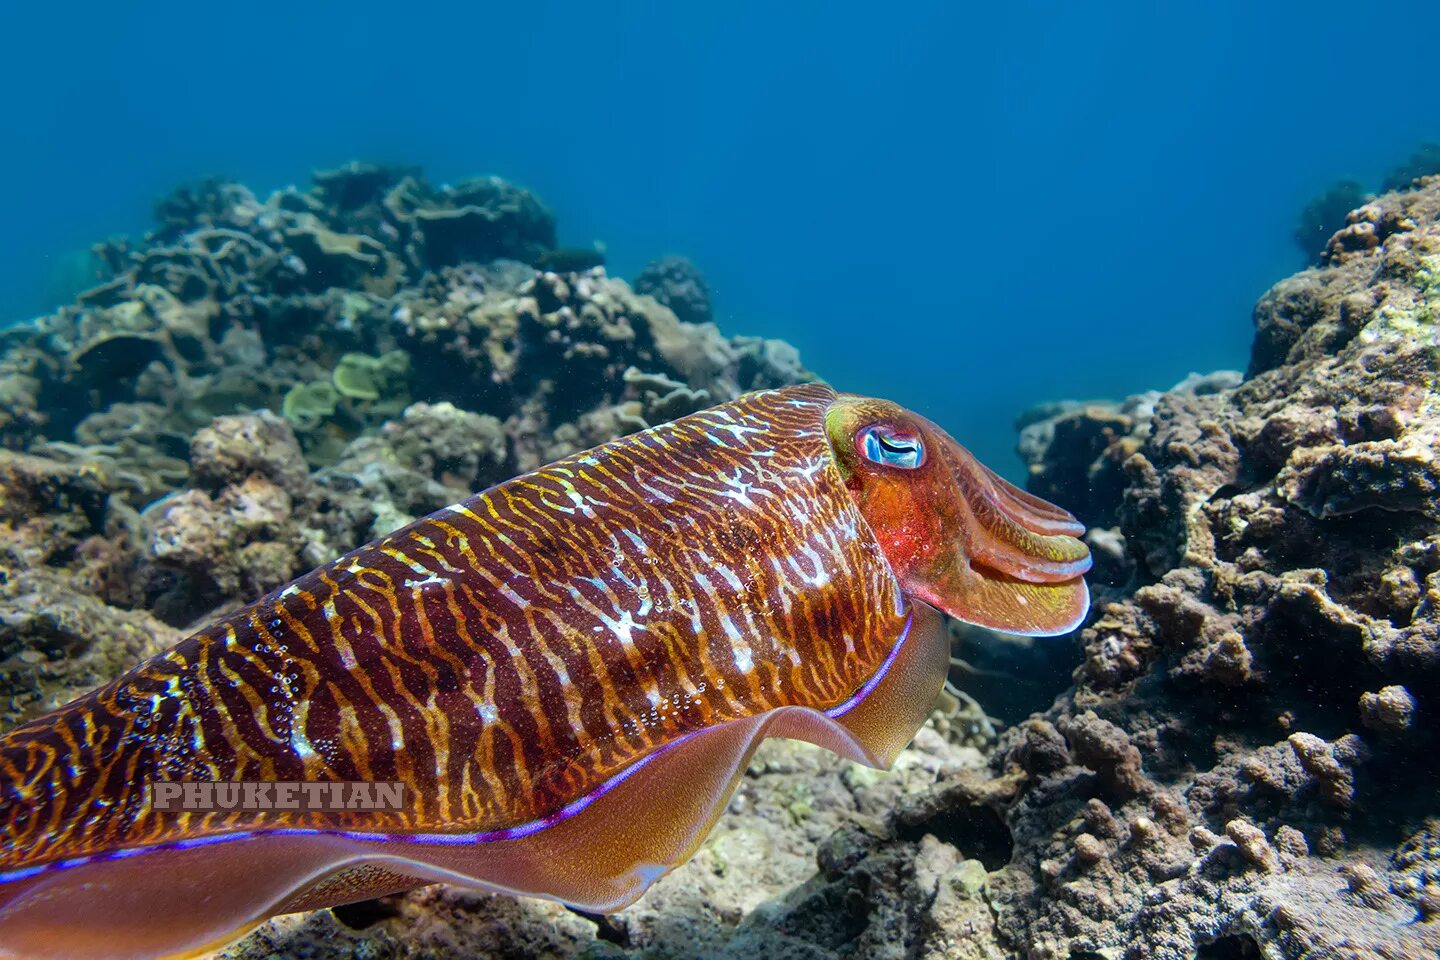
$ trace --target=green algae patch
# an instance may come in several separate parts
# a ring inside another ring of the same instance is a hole
[[[1437,345],[1437,324],[1440,320],[1440,253],[1420,256],[1410,279],[1414,296],[1387,302],[1376,311],[1375,318],[1362,330],[1361,337],[1368,342],[1376,342],[1393,339],[1402,339]]]
[[[332,373],[332,384],[340,396],[354,400],[375,401],[407,394],[411,367],[410,358],[405,352],[396,350],[378,357],[357,353],[348,353],[343,356]]]
[[[282,403],[282,415],[297,432],[308,432],[318,429],[326,419],[334,416],[337,411],[340,395],[330,383],[324,380],[295,385],[287,392]]]
[[[317,466],[334,463],[348,442],[363,433],[399,416],[411,402],[409,387],[412,361],[406,351],[396,350],[377,356],[360,353],[345,353],[332,370],[328,379],[305,382],[292,387],[285,395],[281,411],[300,439],[308,461]]]

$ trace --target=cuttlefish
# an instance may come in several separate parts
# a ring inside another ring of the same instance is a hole
[[[563,459],[438,511],[280,588],[89,694],[0,738],[0,957],[68,958],[187,956],[213,949],[273,915],[333,906],[438,882],[560,901],[589,912],[617,911],[694,853],[724,808],[756,747],[767,736],[809,741],[860,763],[886,768],[922,725],[946,679],[950,648],[942,615],[1011,632],[1045,636],[1073,630],[1086,615],[1088,554],[1073,516],[994,475],[934,424],[894,404],[812,384],[759,392]],[[391,809],[161,809],[157,783],[400,783],[405,801]]]

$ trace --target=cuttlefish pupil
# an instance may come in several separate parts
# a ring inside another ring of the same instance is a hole
[[[873,426],[863,429],[857,436],[857,444],[867,459],[874,463],[887,465],[902,469],[917,469],[923,464],[925,455],[923,444],[918,437],[904,437],[895,435],[883,426]]]
[[[720,814],[758,744],[771,735],[810,741],[863,764],[886,767],[922,725],[946,677],[950,652],[942,612],[972,623],[1036,636],[1073,630],[1086,615],[1088,554],[1071,515],[1004,482],[932,423],[892,404],[807,385],[757,393],[567,458],[452,505],[306,575],[230,615],[96,691],[0,738],[0,957],[96,958],[189,955],[224,943],[272,915],[356,901],[437,881],[558,900],[592,912],[620,909],[693,853]],[[406,802],[388,810],[155,809],[153,785],[171,781],[402,783]]]

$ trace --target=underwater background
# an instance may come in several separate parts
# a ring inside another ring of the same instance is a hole
[[[1104,5],[601,4],[303,5],[0,8],[4,224],[0,232],[0,960],[43,902],[106,960],[130,911],[86,884],[113,859],[64,852],[116,822],[66,802],[111,761],[103,747],[50,750],[47,723],[93,724],[107,702],[143,756],[196,691],[130,700],[131,684],[229,619],[256,627],[266,603],[297,604],[311,571],[355,573],[369,543],[418,535],[410,524],[485,490],[523,489],[561,458],[615,456],[747,404],[808,395],[815,377],[928,414],[993,467],[1080,521],[988,484],[960,483],[967,508],[940,523],[952,556],[1009,583],[979,529],[1003,513],[1079,536],[1040,568],[1091,601],[1076,629],[1054,638],[1004,632],[1034,626],[992,597],[932,634],[946,693],[906,703],[925,722],[887,771],[785,739],[761,744],[703,847],[630,906],[607,916],[447,884],[274,918],[215,954],[225,960],[478,957],[548,960],[1401,960],[1440,957],[1440,100],[1435,97],[1436,4]],[[673,458],[632,472],[727,501],[701,532],[744,552],[757,488],[734,472]],[[577,650],[649,632],[652,590],[709,589],[707,574],[656,557],[634,608]],[[220,723],[226,732],[314,701],[268,669]],[[530,583],[564,582],[569,560],[606,558],[545,535],[528,555],[565,560]],[[212,913],[136,910],[140,931],[171,937]],[[877,429],[873,461],[927,463],[917,445]],[[817,567],[790,586],[876,609]],[[627,820],[594,804],[570,821],[602,838]],[[883,523],[866,527],[871,572],[892,571]],[[191,896],[152,869],[125,896]],[[415,591],[448,579],[414,558],[403,583]],[[800,539],[825,530],[804,508],[778,529]],[[239,645],[238,655],[294,659],[286,644]],[[329,719],[306,712],[294,729],[313,739]],[[757,440],[756,460],[779,462],[786,447]],[[148,773],[105,784],[133,797]]]
[[[7,91],[0,179],[7,229],[0,233],[0,326],[47,311],[90,284],[87,249],[101,237],[150,229],[152,204],[178,184],[216,173],[245,183],[260,194],[353,159],[421,165],[434,183],[493,173],[530,188],[556,213],[562,246],[604,242],[610,273],[631,279],[644,263],[667,252],[691,256],[711,284],[717,321],[728,333],[760,333],[795,343],[810,367],[841,388],[890,397],[932,416],[999,470],[1017,473],[1012,424],[1017,412],[1042,399],[1117,395],[1173,383],[1191,371],[1244,366],[1251,303],[1268,284],[1310,260],[1290,238],[1304,204],[1338,178],[1354,177],[1372,191],[1425,140],[1440,138],[1440,106],[1430,65],[1440,14],[1435,3],[1117,4],[790,3],[258,4],[235,8],[166,3],[7,4],[0,14],[0,87]]]

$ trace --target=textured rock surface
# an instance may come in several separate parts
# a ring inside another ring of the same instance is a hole
[[[75,464],[38,456],[0,450],[0,723],[7,725],[67,701],[178,641],[182,635],[135,606],[131,575],[141,556],[139,517],[115,495],[112,481],[100,463]]]
[[[1081,637],[1085,655],[1073,689],[1046,714],[1005,733],[991,767],[1021,784],[1004,811],[1016,856],[992,881],[1009,899],[998,926],[1003,943],[1024,957],[1423,957],[1440,948],[1432,838],[1440,775],[1434,763],[1435,729],[1421,720],[1440,705],[1440,524],[1436,500],[1440,450],[1440,337],[1440,179],[1362,207],[1328,244],[1325,265],[1278,283],[1256,306],[1256,348],[1244,383],[1197,390],[1194,384],[1116,405],[1093,405],[1047,418],[1050,437],[1030,438],[1032,490],[1089,489],[1080,513],[1121,547],[1105,597]]]

